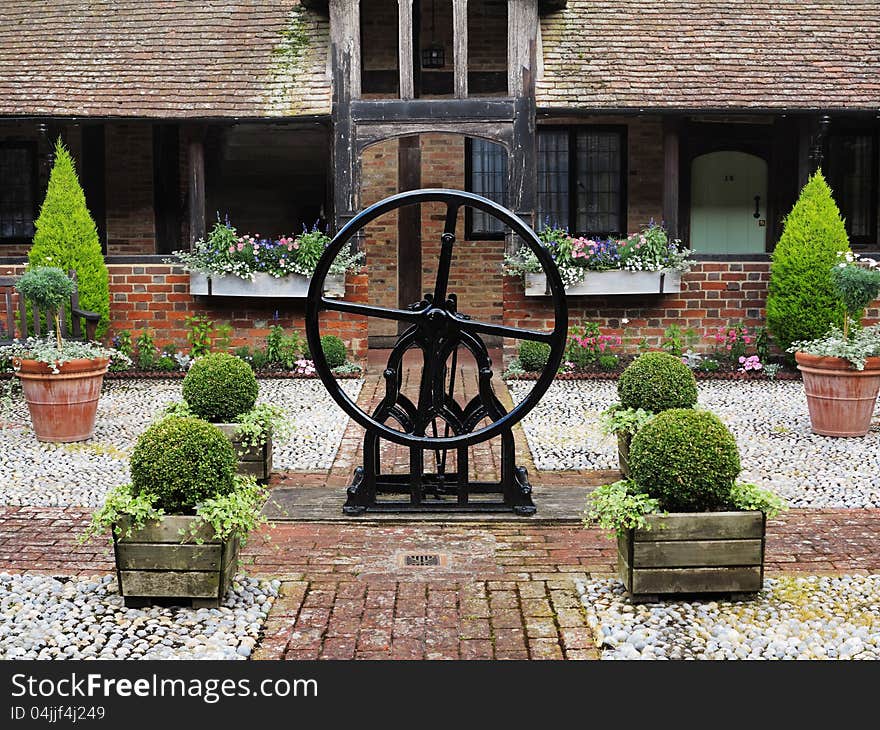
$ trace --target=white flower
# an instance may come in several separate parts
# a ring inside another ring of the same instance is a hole
[[[621,324],[625,325],[629,323],[629,319],[627,318],[622,318],[621,320]]]

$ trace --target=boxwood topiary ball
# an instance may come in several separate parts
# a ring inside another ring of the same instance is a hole
[[[740,459],[734,437],[724,424],[713,413],[686,408],[668,410],[660,413],[638,431],[632,439],[629,455],[630,477],[639,485],[640,490],[660,500],[662,510],[688,512],[721,510],[729,504],[730,491],[741,469]]]
[[[218,428],[198,418],[169,416],[153,424],[138,438],[130,459],[130,471],[134,493],[148,492],[158,496],[158,505],[167,513],[187,512],[204,499],[229,493],[234,487],[237,459],[231,442]]]
[[[212,422],[232,422],[239,416],[253,409],[258,393],[258,385],[252,368],[241,359],[226,353],[214,353],[198,359],[193,363],[184,379],[182,389],[184,398],[191,411],[199,417]]]
[[[551,352],[550,344],[529,340],[525,340],[520,343],[518,353],[518,357],[523,370],[530,372],[537,372],[543,370],[548,363]]]
[[[697,390],[696,381],[691,369],[678,358],[665,353],[647,353],[640,356],[624,370],[618,381],[618,395],[623,408],[641,409],[654,413],[675,408],[691,408],[697,403]]]

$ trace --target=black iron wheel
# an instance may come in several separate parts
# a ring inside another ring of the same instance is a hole
[[[472,445],[494,437],[509,429],[535,407],[551,383],[563,357],[567,334],[567,307],[563,283],[551,256],[533,230],[511,212],[494,202],[475,194],[445,189],[422,189],[398,194],[385,199],[359,213],[338,232],[319,260],[309,288],[305,319],[307,339],[317,373],[333,399],[355,422],[385,439],[402,445],[434,450],[455,448]],[[442,329],[448,333],[451,329],[474,336],[487,334],[550,344],[550,355],[547,364],[527,396],[510,411],[488,425],[469,433],[438,437],[415,435],[396,430],[374,419],[360,408],[348,397],[334,377],[323,353],[320,341],[319,315],[321,311],[333,311],[404,322],[431,331]],[[472,207],[493,216],[520,237],[537,257],[546,275],[554,307],[554,322],[552,331],[531,330],[476,320],[447,307],[449,275],[458,213],[462,207]],[[444,232],[441,236],[441,256],[433,294],[411,309],[394,309],[329,298],[323,295],[325,279],[334,260],[357,232],[385,213],[409,205],[432,202],[446,203]]]

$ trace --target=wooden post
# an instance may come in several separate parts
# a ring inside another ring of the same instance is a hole
[[[398,0],[399,5],[398,12],[399,60],[399,94],[401,99],[410,100],[414,98],[413,32],[413,0]]]
[[[533,48],[537,43],[538,16],[537,3],[533,0],[509,0],[508,7],[508,95],[512,97],[521,96],[523,88],[523,72],[528,69],[533,79],[537,71],[531,60]]]
[[[204,238],[206,232],[205,213],[206,204],[205,197],[205,168],[204,145],[204,131],[201,127],[193,131],[188,146],[188,188],[190,249],[197,240]]]
[[[663,140],[664,162],[663,197],[663,213],[664,223],[671,238],[679,238],[679,195],[680,151],[679,147],[680,135],[680,121],[676,118],[668,118],[664,120]]]
[[[468,93],[468,81],[467,77],[468,67],[467,5],[467,0],[453,0],[453,17],[454,81],[454,92],[455,98],[466,98]]]
[[[397,226],[398,230],[398,305],[401,309],[406,309],[408,305],[421,299],[422,287],[421,205],[412,205],[399,209]],[[421,188],[421,170],[420,139],[418,135],[399,138],[398,152],[398,193]],[[399,322],[399,334],[409,327],[409,323]]]

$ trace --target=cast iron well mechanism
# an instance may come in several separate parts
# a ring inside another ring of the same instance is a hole
[[[549,387],[562,359],[567,333],[567,308],[563,285],[555,263],[534,232],[512,213],[492,201],[473,194],[443,189],[422,189],[394,195],[362,211],[341,229],[322,255],[311,281],[306,308],[306,335],[317,372],[331,396],[354,421],[365,428],[363,466],[356,468],[343,510],[352,516],[370,510],[399,511],[513,511],[524,516],[536,512],[525,469],[516,465],[512,427],[534,407]],[[324,282],[333,261],[357,232],[382,215],[410,204],[445,203],[445,223],[434,291],[406,309],[394,309],[323,297]],[[547,277],[554,307],[553,330],[540,331],[475,320],[457,310],[457,296],[448,289],[458,215],[463,206],[484,211],[510,228],[536,255]],[[397,321],[409,325],[398,338],[384,370],[385,395],[371,415],[364,412],[343,391],[330,370],[320,343],[319,313],[327,310]],[[492,363],[481,335],[495,335],[550,344],[550,359],[529,394],[508,413],[492,389]],[[501,466],[499,482],[478,482],[469,480],[469,447],[497,436],[501,438]],[[458,351],[464,347],[475,359],[478,373],[478,393],[463,405],[454,398]],[[409,474],[382,474],[380,467],[380,441],[384,439],[409,448]],[[423,364],[415,402],[401,392],[404,354],[411,350],[420,350]],[[434,471],[425,471],[425,452],[434,452]],[[448,451],[456,450],[455,468],[447,470]],[[399,423],[400,431],[387,425],[390,418]]]

